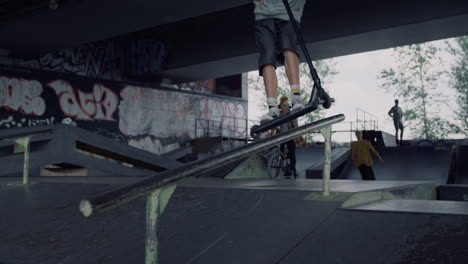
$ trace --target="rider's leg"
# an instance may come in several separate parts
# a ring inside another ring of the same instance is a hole
[[[296,146],[294,140],[287,141],[288,153],[290,161],[290,169],[292,172],[294,177],[298,176],[297,175],[296,166]]]
[[[263,74],[264,83],[267,97],[267,104],[269,108],[269,112],[261,117],[261,120],[269,120],[273,119],[279,115],[279,110],[277,100],[277,77],[276,73],[275,66],[271,65],[264,65],[262,70]]]
[[[286,48],[283,52],[285,67],[286,72],[290,86],[291,94],[291,102],[293,106],[293,110],[302,108],[303,107],[302,103],[300,86],[299,67],[299,59],[297,54],[287,49]]]
[[[279,110],[277,106],[277,83],[276,68],[277,56],[276,41],[278,36],[276,27],[277,27],[274,19],[264,19],[256,21],[255,31],[256,43],[259,50],[259,59],[258,63],[259,67],[259,75],[263,77],[267,99],[267,103],[269,108],[269,112],[261,117],[261,120],[270,120],[279,115]]]
[[[400,145],[402,145],[403,141],[403,136],[404,130],[403,125],[400,129]]]
[[[275,67],[276,66],[269,64],[263,66],[262,73],[266,92],[267,98],[267,103],[269,107],[277,106],[277,89],[278,85],[277,82],[277,77]]]
[[[398,135],[399,125],[397,120],[392,121],[394,122],[395,131],[395,135],[396,145],[399,146],[399,142]]]
[[[295,33],[294,29],[290,21],[282,21],[278,23],[279,35],[278,39],[279,49],[281,52],[279,59],[280,62],[284,63],[286,72],[290,86],[291,90],[291,101],[294,111],[303,107],[300,92],[299,62],[299,58],[297,50],[297,37]]]

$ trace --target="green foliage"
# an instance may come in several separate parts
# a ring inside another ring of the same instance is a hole
[[[459,123],[452,127],[455,133],[465,134],[463,135],[467,136],[468,134],[468,36],[460,37],[455,39],[455,45],[449,45],[449,51],[455,56],[456,60],[455,64],[451,67],[451,85],[455,91],[457,96],[457,107],[455,110],[455,115]]]
[[[440,78],[445,74],[441,67],[442,61],[439,55],[440,49],[430,44],[414,44],[409,46],[399,47],[394,49],[394,56],[397,66],[382,70],[377,77],[382,81],[380,87],[385,91],[393,94],[400,100],[400,105],[404,111],[404,119],[414,136],[427,139],[433,139],[446,137],[451,131],[451,123],[440,116],[440,106],[446,98],[442,93],[438,92],[438,86]]]

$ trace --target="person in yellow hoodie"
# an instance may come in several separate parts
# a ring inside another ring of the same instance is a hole
[[[375,180],[375,176],[372,169],[373,161],[371,152],[377,157],[382,164],[384,164],[384,161],[378,152],[374,148],[368,140],[364,140],[363,136],[361,131],[356,131],[355,133],[358,140],[352,143],[351,148],[351,156],[353,164],[355,168],[359,169],[363,180]]]

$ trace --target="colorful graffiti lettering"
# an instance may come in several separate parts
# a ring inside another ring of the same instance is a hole
[[[30,80],[0,76],[0,107],[4,107],[10,110],[16,111],[20,111],[25,114],[40,116],[46,111],[46,105],[43,98],[41,96],[43,89],[42,84],[39,82],[34,80]]]
[[[75,118],[79,120],[99,120],[116,121],[113,117],[114,112],[116,111],[119,99],[117,95],[110,89],[99,83],[94,84],[92,93],[85,93],[78,89],[74,89],[71,84],[64,80],[57,80],[49,83],[48,86],[53,89],[59,98],[59,104],[63,113],[67,116]]]

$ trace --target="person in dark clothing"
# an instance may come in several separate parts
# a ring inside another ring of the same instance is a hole
[[[295,140],[291,140],[280,145],[280,149],[281,153],[285,153],[285,146],[287,150],[287,154],[286,158],[289,158],[290,162],[289,164],[289,168],[286,170],[285,177],[290,177],[297,178],[296,163],[296,144]],[[299,127],[296,119],[289,122],[285,123],[280,126],[280,133],[285,132],[293,128]],[[282,97],[280,101],[280,105],[279,106],[280,110],[280,114],[286,114],[289,110],[289,105],[287,97]]]
[[[404,126],[402,120],[403,116],[403,112],[401,108],[398,106],[399,102],[398,100],[395,100],[395,105],[389,110],[388,115],[392,117],[394,123],[395,131],[396,144],[400,146],[401,146],[403,142],[403,138]],[[398,138],[398,132],[400,129],[400,138]]]

